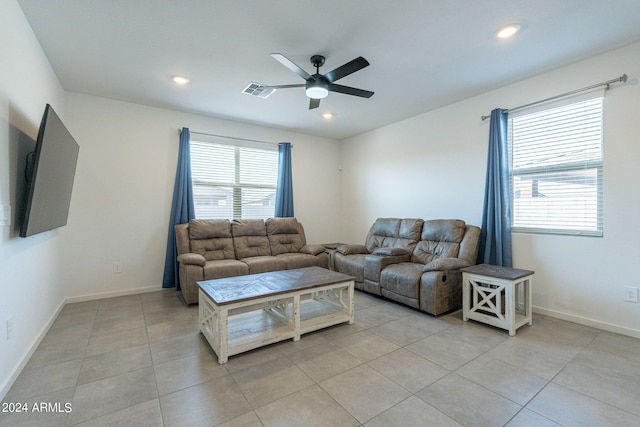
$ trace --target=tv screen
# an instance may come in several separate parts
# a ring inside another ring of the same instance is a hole
[[[66,225],[79,150],[79,146],[62,122],[51,106],[47,104],[42,118],[36,143],[35,151],[28,156],[27,172],[25,174],[27,181],[27,192],[24,216],[20,232],[20,237],[26,237]]]

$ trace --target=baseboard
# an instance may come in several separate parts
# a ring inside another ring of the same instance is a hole
[[[2,385],[0,388],[0,402],[4,399],[10,389],[13,385],[24,368],[48,332],[62,310],[66,302],[67,301],[63,300],[33,341],[14,369],[11,374]]]
[[[103,299],[122,296],[139,294],[157,291],[166,290],[170,290],[175,292],[175,288],[163,288],[160,286],[148,286],[150,287],[137,288],[118,291],[114,291],[101,293],[91,294],[81,296],[73,297],[67,297],[64,303],[72,303]]]
[[[560,312],[539,307],[533,305],[532,312],[540,314],[586,326],[592,327],[610,332],[632,337],[636,338],[640,338],[640,330],[625,327],[607,323],[583,317]]]

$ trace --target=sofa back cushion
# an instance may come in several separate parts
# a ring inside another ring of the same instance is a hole
[[[426,220],[424,223],[420,240],[416,245],[413,251],[411,261],[426,264],[436,259],[450,257],[457,258],[460,250],[460,243],[463,239],[465,232],[465,222],[461,220]]]
[[[372,226],[368,234],[365,245],[370,252],[376,248],[389,247],[395,247],[404,249],[411,253],[422,232],[423,220],[419,219],[382,218],[378,218]]]
[[[298,253],[303,246],[305,239],[298,222],[295,218],[270,218],[266,220],[266,231],[271,249],[271,254],[275,256],[285,253]]]
[[[234,220],[231,226],[232,230],[233,240],[234,247],[237,259],[259,256],[268,256],[272,255],[268,238],[267,237],[265,223],[263,219],[257,219],[253,220]]]
[[[235,254],[231,231],[231,226],[228,220],[200,220],[194,219],[189,222],[189,239],[191,252],[202,255],[207,261],[229,259],[235,259]]]

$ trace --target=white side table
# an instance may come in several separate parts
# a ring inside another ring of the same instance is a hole
[[[495,266],[486,264],[482,264],[460,269],[463,273],[463,321],[470,319],[508,330],[510,336],[514,336],[517,329],[526,324],[532,325],[531,293],[532,279],[534,271]]]
[[[335,271],[335,253],[338,247],[344,244],[342,243],[326,243],[320,245],[325,247],[325,253],[327,253],[329,261],[329,268],[331,271]]]

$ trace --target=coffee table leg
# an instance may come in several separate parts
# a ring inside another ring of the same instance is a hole
[[[219,346],[219,352],[218,354],[219,364],[225,364],[228,360],[228,308],[222,308],[218,310]]]
[[[293,310],[294,334],[293,341],[299,341],[301,336],[300,330],[301,326],[300,316],[301,316],[300,309],[301,311],[300,302],[300,295],[295,295],[293,298]]]
[[[355,317],[354,314],[355,313],[354,306],[354,286],[353,281],[348,287],[348,294],[349,302],[348,300],[349,314],[349,324],[354,324]]]

